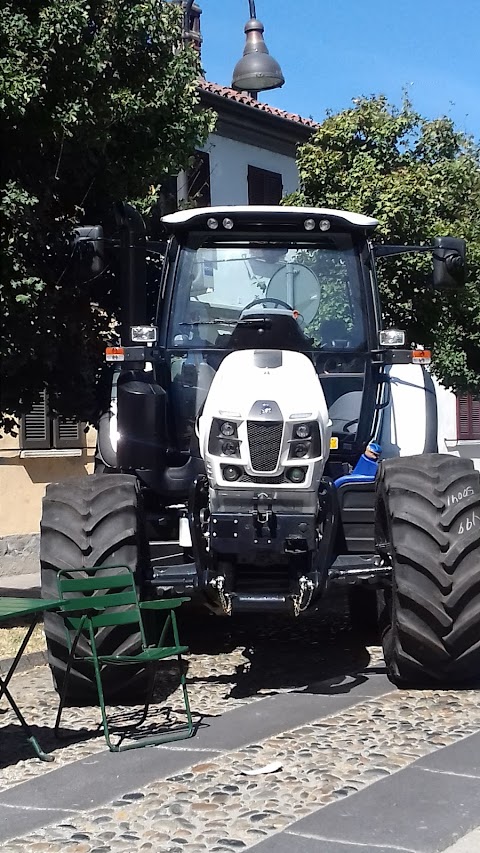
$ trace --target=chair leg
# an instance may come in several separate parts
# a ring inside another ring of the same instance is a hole
[[[164,644],[166,635],[171,622],[171,616],[170,614],[166,617],[157,646],[159,648],[161,648]]]
[[[76,634],[69,654],[60,700],[59,706],[54,727],[54,736],[58,739],[62,738],[59,730],[61,717],[65,704],[70,673],[77,645],[84,627],[85,619],[87,617],[83,617],[79,628]]]
[[[152,701],[154,689],[155,677],[155,669],[153,663],[149,663],[149,677],[147,691],[147,696],[146,701],[142,715],[138,725],[142,725],[147,718],[150,705]]]
[[[188,724],[187,728],[188,732],[187,737],[191,736],[194,731],[194,727],[192,719],[190,704],[188,694],[186,681],[186,677],[183,671],[183,660],[181,656],[182,655],[178,655],[178,661],[181,675],[180,680],[181,685],[182,689],[183,697],[187,718],[187,722]]]
[[[98,696],[101,709],[102,721],[105,739],[108,747],[110,751],[115,752],[121,751],[120,750],[119,746],[112,743],[109,730],[105,706],[104,696],[99,664],[95,643],[95,639],[92,627],[90,623],[90,637],[93,660]]]
[[[173,630],[174,641],[177,647],[180,646],[180,642],[176,614],[174,610],[171,610],[170,612],[172,628]]]
[[[194,730],[186,682],[186,677],[183,671],[183,660],[181,654],[178,655],[178,660],[181,676],[180,681],[182,688],[183,696],[187,717],[188,725],[187,730],[188,732],[187,737],[191,736]],[[177,620],[175,611],[171,610],[171,619],[175,645],[176,644],[179,648],[180,642]]]

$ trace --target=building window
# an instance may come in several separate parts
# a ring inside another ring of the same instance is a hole
[[[40,400],[32,406],[32,410],[21,417],[21,448],[25,450],[46,450],[82,448],[85,443],[84,425],[76,420],[60,417],[50,417],[48,409],[48,401],[47,392],[43,391]]]
[[[249,165],[248,168],[248,196],[249,204],[254,205],[278,205],[281,200],[283,192],[282,175],[278,173],[262,169]]]
[[[210,168],[210,158],[208,153],[200,151],[196,151],[194,157],[194,162],[188,173],[188,198],[198,207],[207,207],[211,205]]]
[[[480,440],[480,399],[473,397],[469,394],[457,396],[457,440]]]

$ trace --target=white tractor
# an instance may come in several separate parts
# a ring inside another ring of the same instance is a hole
[[[154,317],[146,309],[146,256],[156,250],[146,239],[142,218],[128,205],[117,206],[123,314],[121,344],[106,351],[113,364],[111,407],[100,420],[98,446],[101,469],[89,477],[48,486],[44,502],[41,551],[44,596],[55,597],[56,571],[84,566],[107,574],[111,566],[126,564],[133,568],[142,597],[191,594],[217,614],[278,611],[297,617],[337,584],[348,587],[353,621],[376,619],[378,591],[384,603],[381,622],[388,675],[398,684],[466,684],[480,670],[480,481],[471,461],[438,454],[436,397],[425,350],[405,347],[405,335],[397,329],[383,329],[375,270],[377,257],[416,251],[433,253],[433,286],[458,289],[464,282],[465,243],[455,238],[437,237],[429,247],[375,245],[376,220],[358,214],[317,208],[231,207],[188,210],[164,217],[165,255]],[[45,624],[51,667],[58,688],[62,685],[67,652],[58,616],[46,614]],[[107,654],[136,647],[138,638],[120,627],[97,638]],[[118,683],[105,666],[106,692],[139,692],[144,673],[131,668]],[[71,682],[73,695],[82,698],[91,690],[90,671],[79,662]],[[94,249],[103,243],[97,226]]]

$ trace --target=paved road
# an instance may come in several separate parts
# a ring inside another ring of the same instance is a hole
[[[386,680],[379,647],[367,645],[350,631],[343,604],[339,602],[334,613],[312,614],[303,621],[237,619],[186,624],[183,634],[193,650],[187,662],[191,699],[200,726],[196,737],[188,742],[110,755],[98,730],[98,709],[68,709],[65,721],[71,738],[60,746],[50,735],[57,702],[45,664],[17,674],[12,686],[44,747],[55,754],[55,764],[44,765],[32,758],[9,712],[0,715],[0,850],[5,851],[100,853],[140,850],[167,853],[228,853],[248,849],[258,853],[439,853],[464,838],[450,853],[479,853],[480,795],[480,705],[476,691],[398,691]],[[154,725],[180,719],[178,681],[173,667],[165,669],[157,685]],[[134,708],[111,709],[117,726],[125,725]],[[273,763],[282,765],[276,772],[249,775]]]

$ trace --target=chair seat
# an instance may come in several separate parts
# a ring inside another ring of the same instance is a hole
[[[136,655],[98,655],[98,660],[102,662],[110,662],[114,663],[129,662],[148,662],[163,659],[188,652],[188,646],[172,646],[170,647],[152,648],[146,649]],[[90,655],[84,659],[90,660],[94,660]]]

